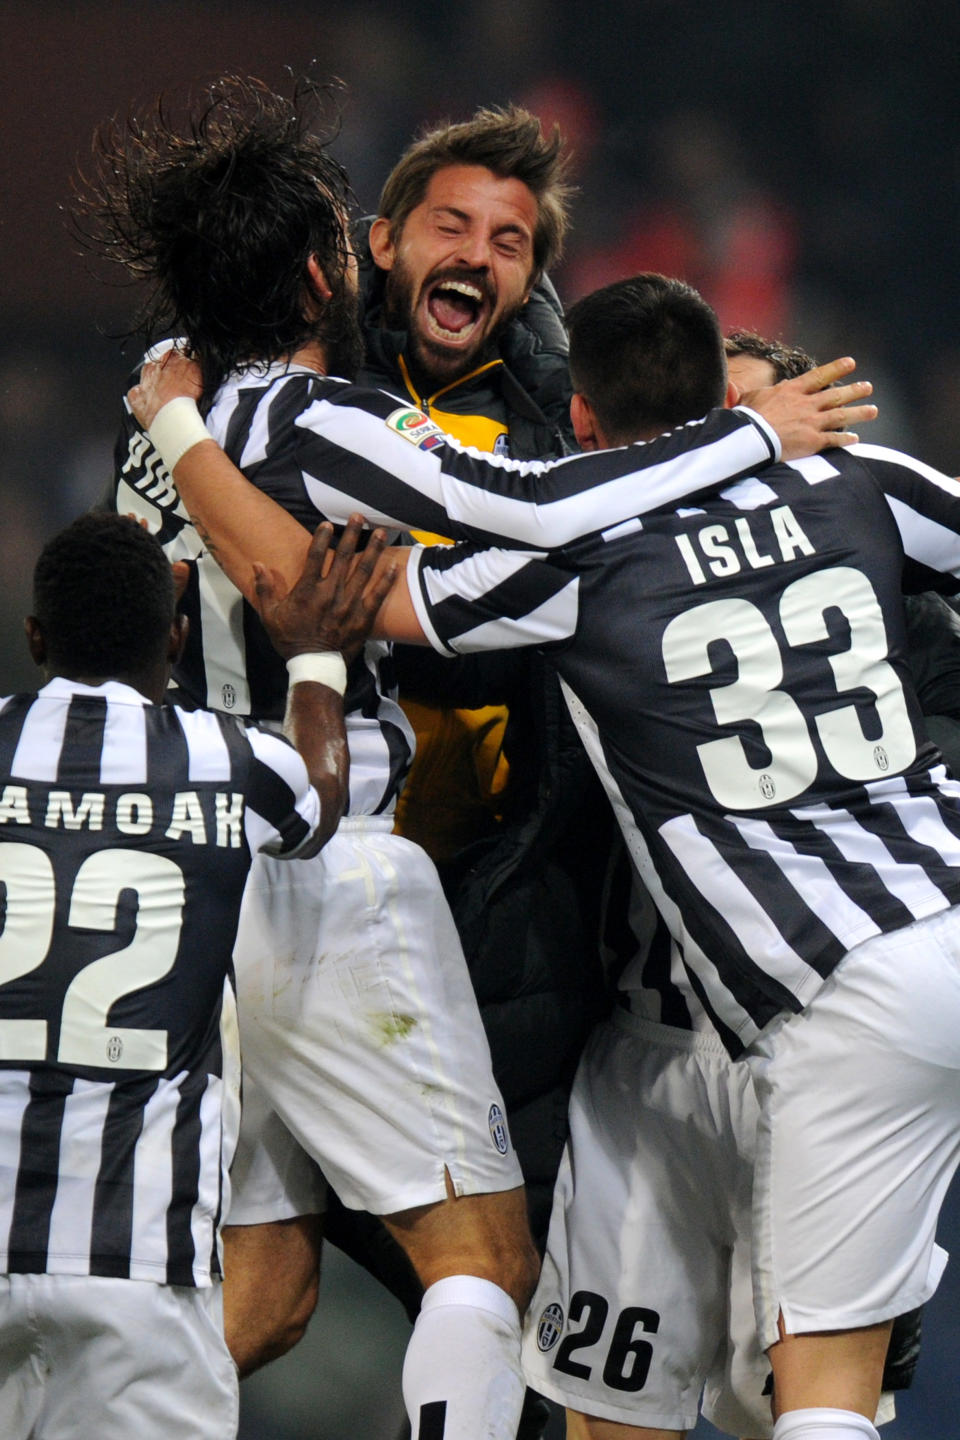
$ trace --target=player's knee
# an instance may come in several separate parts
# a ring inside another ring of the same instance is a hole
[[[299,1217],[295,1220],[259,1226],[224,1227],[224,1325],[226,1342],[242,1378],[289,1351],[302,1339],[316,1305],[319,1288],[320,1238],[319,1217]]]
[[[518,1238],[518,1244],[508,1263],[510,1269],[505,1283],[501,1282],[503,1288],[510,1294],[517,1304],[521,1317],[524,1315],[532,1297],[538,1281],[541,1267],[541,1257],[527,1229],[526,1235]]]
[[[523,1188],[508,1191],[454,1198],[427,1207],[384,1217],[386,1226],[406,1251],[425,1289],[438,1280],[456,1274],[474,1275],[498,1285],[513,1299],[521,1315],[526,1311],[539,1275],[540,1257],[531,1235]]]
[[[303,1338],[316,1305],[319,1286],[317,1278],[289,1303],[247,1311],[243,1317],[234,1315],[232,1324],[224,1329],[227,1343],[241,1379],[246,1377],[264,1365],[286,1354]]]
[[[462,1201],[453,1202],[471,1228],[475,1251],[475,1263],[471,1271],[497,1283],[515,1302],[522,1318],[528,1306],[539,1277],[541,1259],[531,1234],[524,1188],[469,1197],[469,1204]]]
[[[540,1256],[532,1244],[529,1248],[504,1246],[493,1247],[481,1253],[476,1253],[472,1263],[465,1263],[457,1267],[458,1271],[479,1276],[494,1283],[513,1299],[522,1318],[527,1310],[539,1277]]]

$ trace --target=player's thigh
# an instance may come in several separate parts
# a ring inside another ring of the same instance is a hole
[[[237,949],[237,971],[244,1064],[347,1207],[388,1215],[445,1199],[447,1174],[457,1195],[513,1189],[523,1180],[509,1138],[500,1092],[493,1079],[488,1046],[457,933],[432,863],[419,848],[371,821],[346,821],[318,858],[304,862],[261,862],[250,875]]]
[[[755,1283],[762,1344],[774,1344],[780,1312],[788,1334],[862,1329],[922,1304],[935,1290],[943,1265],[934,1244],[935,1220],[960,1153],[960,920],[953,911],[864,943],[849,954],[802,1014],[778,1023],[758,1042],[751,1057],[761,1109],[755,1189]]]
[[[732,1130],[715,1122],[725,1108],[728,1061],[719,1055],[698,1054],[693,1038],[652,1025],[628,1034],[628,1017],[619,1017],[599,1028],[590,1041],[575,1082],[570,1107],[571,1132],[557,1184],[544,1264],[524,1332],[524,1367],[528,1384],[567,1408],[619,1424],[682,1431],[696,1424],[700,1390],[725,1325],[727,1260],[730,1233],[724,1216],[736,1163]]]

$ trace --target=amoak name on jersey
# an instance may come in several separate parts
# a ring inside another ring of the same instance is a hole
[[[140,837],[156,832],[171,840],[185,840],[227,848],[240,848],[243,844],[244,795],[238,792],[211,792],[202,797],[196,790],[176,791],[156,807],[150,794],[134,791],[117,793],[98,791],[73,792],[63,789],[42,789],[7,783],[0,795],[0,825],[17,825],[68,831],[114,831],[123,836]]]

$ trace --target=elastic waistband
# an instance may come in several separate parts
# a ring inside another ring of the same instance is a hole
[[[651,1042],[676,1049],[712,1055],[731,1060],[728,1052],[719,1036],[713,1030],[689,1030],[656,1022],[637,1015],[619,1003],[613,1009],[609,1019],[617,1028]]]
[[[337,828],[337,833],[355,833],[359,832],[374,833],[389,833],[394,829],[395,817],[391,814],[385,815],[347,815],[342,818]]]

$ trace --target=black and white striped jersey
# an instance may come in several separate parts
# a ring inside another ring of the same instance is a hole
[[[358,509],[372,525],[420,530],[488,543],[555,545],[752,470],[779,454],[777,437],[752,411],[721,411],[648,445],[546,463],[512,461],[456,445],[407,400],[322,376],[296,365],[274,365],[233,376],[219,390],[206,421],[213,435],[248,477],[312,531],[323,518],[341,526]],[[115,457],[115,508],[145,519],[171,558],[195,561],[185,603],[191,637],[174,681],[188,702],[261,720],[282,718],[287,674],[253,612],[204,549],[159,458],[127,409]],[[413,735],[395,698],[388,647],[372,642],[352,668],[345,706],[351,760],[350,813],[380,813],[390,809],[412,753]]]
[[[901,589],[956,589],[960,583],[960,484],[896,452],[864,444],[831,456],[770,468],[689,509],[659,512],[553,552],[449,550],[414,552],[408,575],[422,625],[436,647],[454,652],[539,642],[557,665],[583,737],[614,804],[638,869],[682,949],[691,984],[733,1051],[749,1042],[775,1014],[801,1008],[851,946],[960,901],[960,791],[925,738],[907,661]]]
[[[239,1078],[231,962],[242,891],[254,851],[294,856],[317,827],[320,805],[301,758],[285,741],[222,716],[152,705],[133,689],[115,682],[92,688],[55,678],[37,694],[14,695],[0,704],[0,1271],[107,1275],[202,1286],[220,1273],[217,1236],[236,1128]]]

